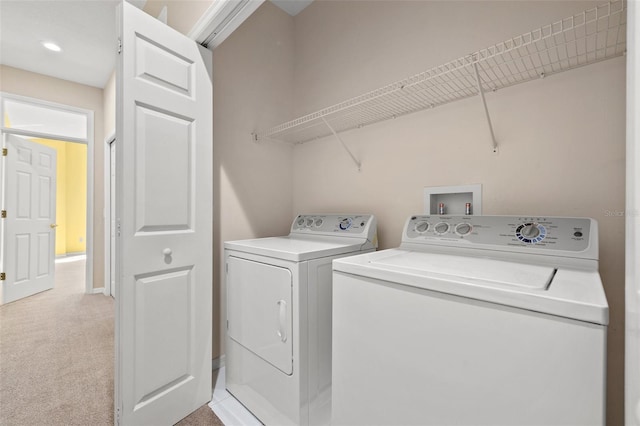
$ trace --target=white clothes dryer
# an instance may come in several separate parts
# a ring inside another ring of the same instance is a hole
[[[373,251],[377,248],[376,219],[371,215],[300,215],[295,218],[288,236],[225,242],[226,285],[227,293],[226,386],[229,392],[266,425],[313,425],[328,424],[330,420],[331,382],[331,353],[332,259]]]
[[[482,216],[413,216],[405,223],[401,247],[337,260],[333,264],[333,379],[332,424],[337,425],[601,425],[605,424],[606,346],[608,307],[598,270],[598,233],[596,221],[582,218]]]

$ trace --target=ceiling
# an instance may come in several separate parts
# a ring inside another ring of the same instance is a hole
[[[30,0],[14,1],[1,0],[0,5],[0,63],[22,69],[101,88],[104,86],[115,67],[116,55],[116,19],[115,10],[118,0],[84,0],[68,1],[64,0],[34,1]],[[53,41],[62,48],[62,53],[51,52],[42,46],[41,41]]]
[[[313,0],[271,0],[274,4],[287,13],[292,16],[295,16],[312,3]]]
[[[115,67],[116,59],[116,6],[120,0],[0,0],[0,60],[1,64],[100,88],[104,87]],[[276,5],[293,17],[313,1],[311,0],[272,0]],[[62,48],[62,52],[51,52],[42,46],[43,41],[53,41]],[[127,0],[141,8],[147,0]]]

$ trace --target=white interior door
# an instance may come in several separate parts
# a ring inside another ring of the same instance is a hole
[[[212,105],[211,52],[124,1],[119,7],[122,49],[118,61],[117,84],[117,204],[117,226],[119,235],[117,243],[116,354],[116,422],[123,424],[172,425],[211,399],[212,287]]]
[[[4,248],[3,271],[5,275],[2,287],[2,302],[7,303],[53,288],[54,283],[56,190],[56,150],[13,135],[7,134],[5,138],[7,151],[7,156],[3,157],[5,162],[5,171],[4,188],[5,202],[3,208],[6,212],[3,241]]]

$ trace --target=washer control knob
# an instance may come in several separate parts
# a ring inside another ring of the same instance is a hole
[[[312,218],[308,218],[306,221],[306,226],[309,227],[313,225],[314,221]]]
[[[351,218],[344,218],[339,224],[339,228],[342,230],[346,230],[351,227],[352,222]]]
[[[450,226],[449,224],[444,222],[439,222],[441,223],[436,224],[434,229],[435,233],[441,235],[447,233],[449,230]]]
[[[539,229],[537,224],[535,223],[529,223],[525,225],[524,225],[520,231],[521,235],[529,239],[533,239],[537,237],[540,233],[540,229]]]
[[[318,217],[315,221],[315,226],[318,227],[322,226],[323,222],[323,219],[319,218]]]
[[[418,222],[415,226],[415,231],[419,233],[423,233],[427,231],[429,228],[429,223],[425,221],[420,221],[422,222]]]
[[[296,221],[297,225],[301,227],[304,226],[305,220],[305,219],[301,217]]]
[[[467,223],[461,223],[456,226],[455,231],[458,235],[462,236],[467,235],[471,232],[472,228],[471,224]]]
[[[543,225],[535,222],[527,222],[529,223],[524,223],[518,226],[515,231],[515,236],[522,242],[526,244],[536,244],[544,240],[546,236],[547,232]]]

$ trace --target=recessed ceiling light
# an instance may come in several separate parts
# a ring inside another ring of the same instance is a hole
[[[41,42],[43,46],[49,50],[56,52],[60,52],[62,50],[61,47],[54,43],[52,42],[45,41]]]

